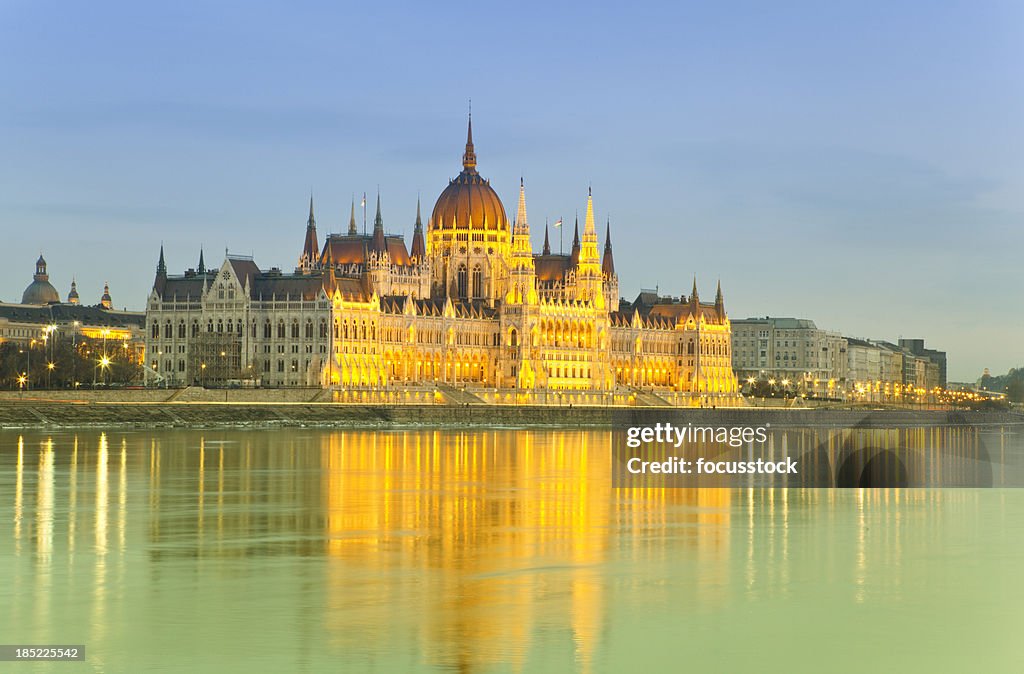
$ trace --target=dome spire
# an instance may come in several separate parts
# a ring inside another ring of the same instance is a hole
[[[472,133],[472,121],[471,100],[468,121],[468,126],[466,147],[463,157],[463,162],[464,170],[471,173],[475,173],[477,163]]]

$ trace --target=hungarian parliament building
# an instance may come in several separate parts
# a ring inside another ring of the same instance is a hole
[[[257,386],[324,386],[339,400],[434,402],[433,396],[489,402],[649,403],[683,405],[727,403],[738,399],[738,383],[732,367],[731,329],[720,286],[712,302],[701,301],[695,280],[689,296],[664,297],[642,291],[633,302],[620,299],[609,228],[600,252],[590,194],[581,235],[578,222],[569,254],[552,254],[546,230],[542,252],[533,251],[524,184],[521,180],[515,219],[510,223],[501,199],[478,170],[470,119],[462,169],[440,194],[424,227],[418,205],[411,245],[401,236],[385,233],[378,194],[372,234],[356,230],[354,203],[347,233],[328,235],[320,245],[312,200],[296,270],[260,269],[251,257],[228,254],[218,268],[207,268],[203,260],[180,276],[168,274],[162,247],[145,314],[147,383],[152,385]]]

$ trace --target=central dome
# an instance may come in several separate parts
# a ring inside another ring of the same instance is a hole
[[[463,170],[443,191],[436,202],[428,224],[429,230],[441,230],[464,229],[509,232],[509,222],[502,202],[487,180],[480,176],[476,169],[476,157],[473,144],[471,120],[470,119],[465,153],[463,157]]]

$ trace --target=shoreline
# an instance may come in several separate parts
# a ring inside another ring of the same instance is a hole
[[[73,402],[5,401],[0,404],[0,430],[39,430],[105,428],[116,429],[135,428],[256,429],[312,427],[345,429],[487,427],[556,428],[622,428],[632,425],[652,425],[660,421],[725,425],[749,425],[760,421],[778,427],[876,427],[958,425],[1024,425],[1024,413],[1012,412],[918,409],[765,408],[761,407],[731,408],[612,407],[581,406],[565,407],[535,406],[366,405],[299,402],[258,402],[236,403],[196,402]]]

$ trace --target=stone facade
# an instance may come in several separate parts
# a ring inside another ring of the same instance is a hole
[[[379,195],[372,234],[357,234],[353,209],[347,234],[331,234],[319,248],[312,199],[303,248],[295,273],[260,270],[251,259],[229,255],[215,272],[201,266],[180,276],[168,276],[162,250],[147,308],[147,362],[150,380],[177,384],[291,386],[334,386],[343,391],[440,385],[479,392],[479,399],[498,400],[503,389],[536,401],[549,391],[612,396],[634,389],[660,390],[674,404],[737,401],[738,389],[733,370],[731,327],[720,286],[713,303],[700,302],[695,280],[689,297],[659,297],[643,292],[632,303],[620,301],[608,226],[603,256],[599,252],[592,195],[588,194],[582,237],[578,227],[570,255],[552,254],[546,240],[542,254],[532,252],[524,186],[521,182],[516,218],[510,224],[497,194],[477,172],[471,125],[461,172],[441,193],[424,230],[418,209],[410,249],[402,237],[385,233]]]

